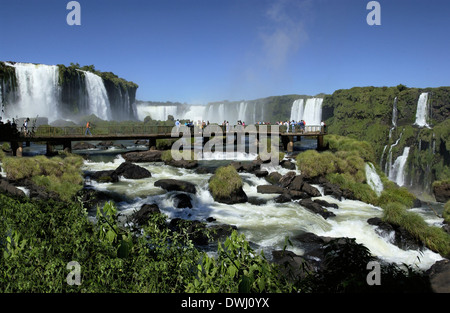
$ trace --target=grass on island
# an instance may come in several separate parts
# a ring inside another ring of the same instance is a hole
[[[211,178],[209,182],[209,188],[214,198],[221,197],[226,197],[230,195],[233,191],[237,190],[243,186],[243,182],[241,178],[235,168],[231,165],[223,167],[219,167]]]
[[[7,174],[7,178],[12,180],[31,179],[36,185],[45,187],[47,190],[56,192],[60,196],[62,200],[70,200],[82,187],[83,180],[80,169],[83,163],[83,157],[76,155],[63,153],[58,156],[52,157],[40,156],[19,158],[17,157],[5,157],[2,159],[4,170]]]

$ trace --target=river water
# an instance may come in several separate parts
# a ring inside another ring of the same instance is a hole
[[[329,196],[316,197],[338,205],[338,209],[329,208],[336,216],[325,220],[320,215],[312,213],[294,201],[289,203],[275,203],[276,194],[257,194],[257,186],[268,184],[264,178],[259,178],[249,173],[240,173],[244,183],[243,189],[251,201],[247,203],[230,205],[215,202],[208,190],[208,181],[212,174],[197,174],[195,170],[171,167],[159,162],[154,163],[137,163],[151,172],[151,177],[137,180],[121,178],[118,183],[104,183],[90,182],[92,188],[114,193],[124,200],[116,203],[124,220],[144,204],[156,203],[162,212],[171,219],[176,217],[187,219],[205,221],[209,216],[216,219],[214,223],[235,225],[241,233],[245,234],[246,238],[269,257],[272,249],[282,249],[285,244],[285,237],[291,238],[304,232],[311,232],[321,236],[355,238],[357,242],[365,245],[373,254],[388,262],[403,263],[425,270],[443,257],[429,249],[419,250],[403,250],[390,243],[389,236],[382,237],[375,231],[375,227],[366,223],[369,218],[382,216],[382,209],[359,201],[345,200],[340,201]],[[127,149],[110,148],[106,150],[96,149],[73,151],[86,157],[82,170],[87,172],[116,169],[124,160],[120,153],[132,150],[146,150],[146,146],[136,146],[130,141],[120,141]],[[173,197],[177,192],[167,192],[160,188],[153,186],[156,180],[170,178],[188,181],[196,185],[197,194],[191,195],[193,208],[178,209],[173,206]],[[427,207],[413,209],[417,214],[421,214],[429,225],[442,226],[443,219],[439,218]],[[233,160],[223,160],[222,155],[210,155],[209,160],[199,161],[199,165],[213,168],[230,163]],[[31,144],[31,147],[24,148],[24,155],[45,154],[45,146]],[[296,151],[311,148],[316,142],[306,140],[296,144]],[[261,169],[266,169],[270,172],[276,171],[283,175],[289,171],[279,166],[269,167],[263,164]],[[252,155],[240,154],[235,157],[240,161],[251,161],[256,157]],[[286,248],[300,255],[304,252],[300,245]],[[95,212],[90,212],[91,218],[95,217]]]

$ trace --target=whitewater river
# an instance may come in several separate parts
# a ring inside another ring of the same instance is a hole
[[[295,202],[278,204],[273,201],[279,195],[257,194],[257,186],[269,184],[264,179],[248,173],[239,173],[244,182],[244,191],[251,200],[251,203],[228,205],[215,202],[207,189],[208,181],[212,174],[198,174],[193,170],[170,167],[160,162],[155,163],[137,163],[151,172],[152,177],[136,180],[122,178],[116,183],[98,183],[91,180],[91,185],[94,189],[117,193],[126,199],[116,204],[124,220],[144,204],[156,203],[162,212],[171,219],[177,217],[187,219],[204,221],[209,217],[214,217],[217,223],[234,225],[253,243],[269,257],[271,249],[282,249],[287,235],[291,238],[304,232],[311,232],[320,236],[356,238],[357,242],[365,245],[375,255],[389,262],[414,265],[421,269],[426,270],[437,261],[443,259],[440,255],[429,250],[402,250],[389,242],[389,238],[378,235],[374,226],[368,224],[367,219],[382,216],[382,209],[359,201],[347,200],[340,201],[328,196],[317,197],[338,205],[339,209],[329,208],[336,216],[325,220],[320,215],[312,213]],[[127,150],[111,148],[106,151],[92,150],[81,151],[77,153],[88,154],[83,166],[83,171],[115,170],[124,160],[119,153],[137,149],[131,142],[123,142]],[[175,209],[173,203],[173,197],[177,192],[166,192],[153,184],[158,180],[166,178],[184,180],[195,184],[197,191],[195,195],[191,195],[193,208]],[[426,207],[413,210],[423,216],[430,225],[441,226],[443,220],[439,218]],[[222,155],[212,155],[208,161],[200,161],[200,166],[216,167],[231,162],[222,160]],[[266,168],[269,172],[276,171],[283,175],[289,171],[281,167],[269,168],[262,165],[262,169]],[[252,161],[256,156],[239,154],[238,159],[242,161]],[[303,252],[302,248],[289,246],[289,250],[301,255]],[[39,152],[39,146],[25,149],[24,154],[32,151]],[[139,149],[146,149],[142,145]],[[96,212],[91,212],[93,217]]]

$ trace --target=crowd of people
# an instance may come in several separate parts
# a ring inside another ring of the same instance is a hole
[[[298,130],[302,133],[304,133],[306,129],[306,122],[303,120],[297,121],[291,120],[293,121],[288,120],[284,121],[278,121],[274,124],[281,126],[286,126],[286,132],[294,132]],[[187,120],[183,125],[190,127],[198,127],[203,130],[206,126],[210,125],[210,121],[201,121],[199,120],[195,123],[189,120]],[[230,124],[228,120],[224,120],[221,125],[226,132],[230,132]],[[326,124],[322,120],[320,124],[322,132],[326,132]],[[257,125],[271,125],[270,122],[259,121],[254,124]],[[181,125],[181,122],[177,119],[175,123],[178,131]],[[238,120],[236,125],[245,126],[246,125],[244,121]]]

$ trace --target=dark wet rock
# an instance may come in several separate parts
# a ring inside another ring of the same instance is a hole
[[[161,157],[162,153],[162,151],[156,150],[146,150],[148,151],[130,152],[121,154],[123,158],[127,161],[136,163],[149,162],[160,162],[162,161]]]
[[[283,188],[287,188],[289,186],[296,176],[296,173],[292,171],[282,176],[278,183],[279,186]]]
[[[210,226],[207,228],[210,232],[210,234],[213,240],[222,240],[227,237],[231,235],[231,233],[238,228],[234,225],[222,224],[217,224],[219,225],[214,225]]]
[[[294,170],[296,169],[296,165],[292,162],[288,160],[283,160],[280,162],[280,166],[286,169],[290,170]]]
[[[209,167],[201,166],[197,168],[196,167],[195,173],[198,174],[214,174],[215,170],[215,169]]]
[[[1,193],[5,193],[12,196],[23,197],[27,196],[26,195],[23,190],[20,189],[16,187],[5,179],[0,179],[0,191]]]
[[[143,204],[140,209],[132,215],[132,221],[139,225],[146,225],[151,215],[161,213],[161,212],[157,204]]]
[[[433,192],[435,196],[436,201],[439,202],[445,203],[450,200],[450,182],[441,182],[433,184]]]
[[[289,278],[291,282],[295,282],[294,283],[307,277],[309,272],[314,266],[313,264],[302,256],[300,256],[288,250],[273,250],[272,253],[273,262],[279,265],[283,275]]]
[[[302,176],[300,175],[298,175],[294,177],[294,178],[287,187],[288,187],[289,190],[302,191],[303,189],[304,181]]]
[[[193,184],[189,182],[179,180],[171,179],[162,179],[155,182],[154,186],[163,188],[167,191],[179,191],[191,193],[195,194],[196,192],[196,186]]]
[[[171,166],[180,168],[193,169],[197,167],[198,167],[198,162],[195,160],[172,160],[165,162],[165,164]]]
[[[252,204],[253,205],[264,205],[268,202],[266,201],[268,200],[257,197],[248,197],[248,203]]]
[[[306,192],[293,190],[288,190],[288,193],[292,200],[298,200],[303,199],[310,198],[310,194],[309,196]]]
[[[257,186],[257,192],[263,194],[283,194],[286,190],[283,188],[279,186],[271,185],[259,185],[261,186]]]
[[[151,173],[146,169],[127,161],[121,164],[114,172],[117,176],[122,176],[128,179],[139,179],[151,177]]]
[[[304,182],[302,186],[301,192],[302,191],[306,193],[312,197],[320,197],[321,195],[320,191],[319,190],[308,183]]]
[[[428,277],[430,282],[431,290],[436,293],[450,293],[450,260],[446,259],[438,261],[425,272]]]
[[[412,249],[414,250],[423,249],[424,245],[421,241],[417,239],[404,228],[400,226],[389,223],[382,220],[381,218],[375,217],[367,220],[368,224],[376,226],[376,232],[384,238],[388,238],[391,243],[395,245],[404,250],[408,250]]]
[[[336,209],[337,209],[340,207],[336,204],[327,202],[327,201],[319,199],[316,199],[313,201],[319,204],[324,207],[330,207]]]
[[[269,174],[267,170],[257,170],[253,172],[254,175],[258,177],[265,177]]]
[[[321,205],[315,202],[310,199],[304,199],[299,202],[300,205],[313,212],[314,213],[321,215],[324,219],[335,216],[335,214],[322,207]]]
[[[181,193],[174,196],[174,206],[177,208],[192,208],[193,206],[191,201],[192,201],[191,197],[187,194]]]
[[[103,171],[99,171],[88,174],[86,177],[91,177],[89,178],[100,182],[109,182],[114,183],[119,181],[119,177],[115,171],[116,170],[105,170]]]
[[[260,170],[260,164],[259,164],[255,162],[232,162],[231,165],[235,168],[237,172],[244,172],[253,173],[258,170]]]
[[[284,193],[280,195],[273,200],[277,203],[286,203],[292,201],[292,198],[289,193]]]
[[[230,194],[226,195],[219,195],[213,196],[215,201],[222,203],[229,204],[243,203],[248,202],[248,197],[244,191],[242,187],[232,191]]]
[[[277,172],[273,172],[269,174],[268,174],[265,178],[266,181],[273,185],[274,185],[278,184],[280,180],[283,176]]]

